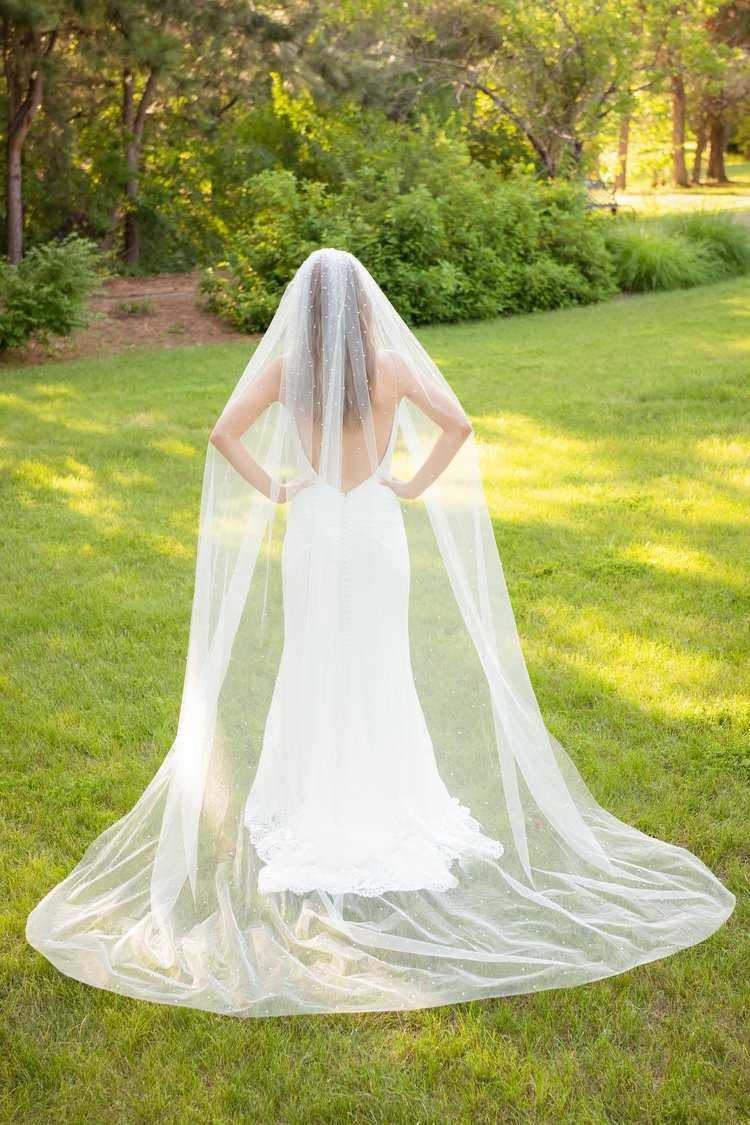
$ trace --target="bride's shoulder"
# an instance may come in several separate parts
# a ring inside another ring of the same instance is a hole
[[[404,357],[397,351],[389,349],[379,349],[376,355],[376,369],[378,380],[387,385],[400,397],[407,393],[410,383],[410,369]]]
[[[403,359],[398,351],[392,349],[382,348],[378,348],[375,353],[376,357],[376,363],[379,367],[391,367],[403,363]]]

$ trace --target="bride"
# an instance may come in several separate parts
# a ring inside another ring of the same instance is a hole
[[[211,435],[205,468],[189,646],[179,723],[173,746],[136,805],[91,844],[75,868],[29,914],[27,940],[62,971],[85,982],[138,998],[247,1017],[308,1012],[407,1009],[579,984],[612,975],[700,942],[714,932],[734,909],[735,897],[695,855],[616,819],[598,804],[567,754],[544,724],[525,666],[484,496],[472,428],[450,386],[359,261],[346,252],[324,248],[303,262]]]

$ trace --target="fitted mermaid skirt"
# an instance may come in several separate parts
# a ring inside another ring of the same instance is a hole
[[[346,494],[320,481],[302,490],[291,504],[282,557],[284,624],[284,646],[264,734],[260,762],[244,815],[254,846],[264,861],[257,884],[262,892],[323,890],[328,892],[379,895],[388,891],[447,890],[458,882],[451,868],[464,858],[502,855],[502,845],[485,834],[468,809],[450,794],[439,773],[427,723],[415,687],[409,647],[409,556],[401,506],[394,493],[374,476]]]

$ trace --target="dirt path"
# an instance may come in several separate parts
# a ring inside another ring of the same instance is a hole
[[[206,310],[199,289],[199,275],[194,273],[135,278],[114,278],[109,280],[94,294],[89,303],[93,315],[90,325],[67,339],[53,341],[47,349],[35,343],[22,352],[9,355],[3,361],[3,365],[14,366],[43,363],[78,358],[104,356],[146,346],[167,347],[206,344],[253,339],[234,330]]]

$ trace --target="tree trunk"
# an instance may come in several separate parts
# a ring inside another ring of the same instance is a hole
[[[625,191],[627,184],[627,169],[629,141],[630,115],[626,115],[621,118],[618,141],[618,157],[617,172],[614,184],[615,190]]]
[[[31,126],[41,107],[43,95],[43,61],[53,49],[58,35],[56,30],[49,33],[46,45],[42,49],[36,34],[31,37],[32,67],[25,88],[20,75],[19,61],[16,55],[17,45],[13,43],[12,32],[6,20],[4,31],[4,69],[7,91],[6,163],[5,187],[7,257],[14,266],[19,263],[23,255],[23,192],[22,169],[23,147]]]
[[[7,144],[6,181],[6,240],[7,256],[11,264],[17,265],[21,261],[23,253],[23,216],[22,193],[22,144],[16,139],[12,140],[9,138]]]
[[[127,67],[123,72],[123,99],[122,118],[125,134],[125,159],[126,163],[125,200],[123,231],[123,259],[129,266],[138,267],[140,256],[140,233],[137,210],[139,201],[139,183],[143,137],[146,114],[154,95],[156,83],[156,72],[152,68],[137,106],[134,91],[134,75]]]
[[[702,163],[707,141],[707,130],[705,122],[701,122],[696,133],[696,145],[693,162],[691,177],[691,182],[695,185],[699,185],[701,181]]]
[[[729,183],[727,175],[724,158],[724,153],[727,137],[727,129],[723,121],[719,118],[712,118],[709,129],[709,136],[710,148],[707,174],[708,178],[719,183]]]
[[[575,136],[570,143],[570,150],[573,163],[574,169],[578,170],[581,166],[583,158],[583,140]]]
[[[126,199],[124,214],[123,239],[123,259],[129,265],[134,267],[138,266],[140,255],[140,231],[137,212],[139,197],[139,188],[138,179],[140,159],[139,146],[130,140],[126,145],[126,166],[127,170],[125,190]]]
[[[671,77],[672,105],[672,160],[674,185],[684,187],[689,185],[684,149],[686,106],[684,82],[681,73],[673,73]]]

